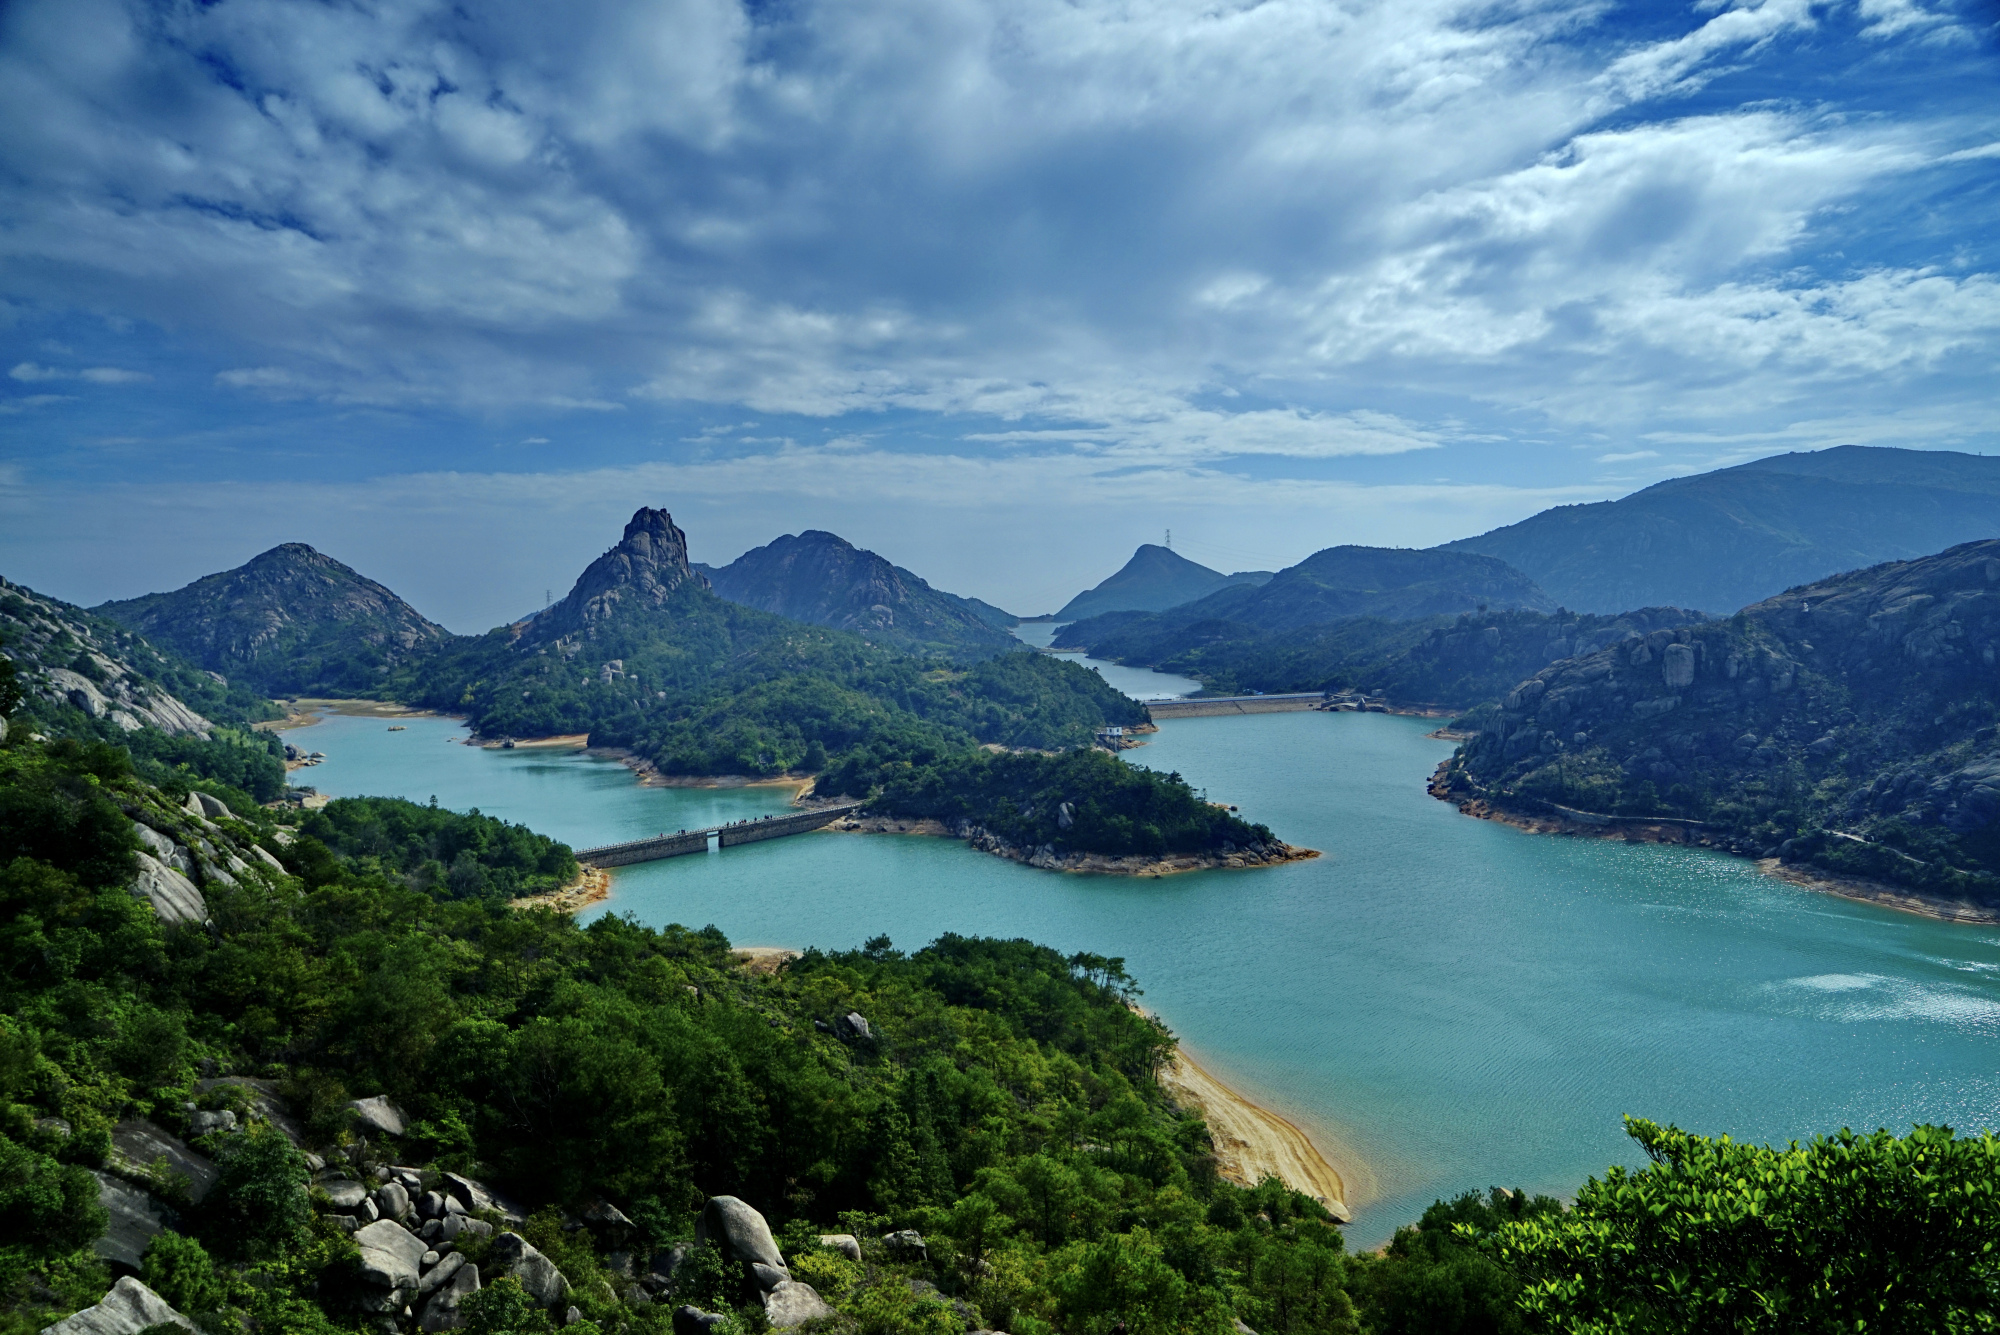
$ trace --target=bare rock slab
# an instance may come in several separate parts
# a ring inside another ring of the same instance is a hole
[[[39,1335],[135,1335],[151,1326],[170,1324],[181,1326],[191,1332],[197,1330],[192,1322],[137,1279],[127,1276],[118,1281],[100,1302],[42,1330]]]

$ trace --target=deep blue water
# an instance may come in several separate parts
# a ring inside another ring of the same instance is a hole
[[[1758,1141],[1932,1120],[1972,1129],[2000,1122],[2000,930],[1942,924],[1798,890],[1731,858],[1698,850],[1536,836],[1465,817],[1424,793],[1426,775],[1449,750],[1422,721],[1372,714],[1289,714],[1170,721],[1127,760],[1173,770],[1323,858],[1283,867],[1138,880],[1036,872],[941,839],[828,832],[619,870],[606,908],[653,923],[718,924],[737,944],[850,947],[879,932],[912,949],[946,930],[1017,936],[1124,957],[1153,1007],[1216,1072],[1310,1128],[1347,1176],[1356,1244],[1376,1243],[1439,1195],[1498,1184],[1566,1194],[1610,1161],[1634,1162],[1618,1120],[1625,1112]],[[298,778],[332,794],[387,793],[481,809],[582,845],[783,809],[784,789],[640,789],[622,766],[572,753],[487,751],[444,743],[465,734],[451,720],[413,719],[396,734],[379,718],[335,718],[301,735],[330,760]]]

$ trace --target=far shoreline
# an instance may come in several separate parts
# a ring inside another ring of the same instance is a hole
[[[1452,804],[1461,814],[1510,826],[1531,834],[1618,840],[1629,843],[1660,843],[1699,848],[1751,862],[1760,873],[1801,889],[1938,921],[1973,926],[2000,924],[2000,909],[1967,900],[1942,896],[1870,879],[1839,875],[1805,864],[1787,864],[1775,857],[1755,858],[1718,847],[1692,829],[1693,822],[1665,819],[1621,818],[1617,824],[1595,825],[1554,815],[1516,811],[1485,797],[1472,797],[1446,791],[1441,782],[1447,760],[1434,773],[1429,789],[1433,797]]]

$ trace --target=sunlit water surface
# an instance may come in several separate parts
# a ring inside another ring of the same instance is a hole
[[[1127,760],[1174,771],[1323,858],[1282,867],[1140,880],[1037,872],[943,839],[825,832],[619,870],[607,910],[653,923],[716,924],[738,944],[851,947],[880,932],[911,949],[946,931],[1014,936],[1124,957],[1156,1011],[1221,1075],[1310,1128],[1348,1172],[1356,1244],[1377,1243],[1439,1195],[1498,1184],[1566,1194],[1610,1161],[1635,1161],[1618,1120],[1626,1112],[1759,1141],[1927,1120],[1972,1129],[1999,1122],[2000,931],[1937,923],[1797,890],[1734,858],[1677,848],[1536,836],[1464,817],[1424,793],[1425,776],[1450,751],[1417,720],[1370,714],[1296,713],[1173,721]],[[487,811],[581,846],[781,810],[784,789],[641,789],[623,766],[569,752],[469,749],[455,721],[334,717],[294,736],[330,758],[296,777],[332,794],[390,794]]]
[[[1089,657],[1081,651],[1053,651],[1058,655],[1096,671],[1114,688],[1135,699],[1146,701],[1170,699],[1193,694],[1202,689],[1201,683],[1191,678],[1140,667],[1135,668]],[[1014,634],[1024,642],[1037,648],[1047,648],[1062,625],[1050,622],[1022,623],[1014,628]]]

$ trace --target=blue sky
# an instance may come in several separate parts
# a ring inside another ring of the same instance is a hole
[[[1778,451],[1854,443],[1994,451],[2000,319],[2000,10],[1987,0],[1546,4],[1528,0],[827,0],[522,3],[17,0],[0,7],[0,574],[82,603],[175,586],[285,540],[306,540],[386,582],[454,630],[480,630],[559,593],[639,503],[669,507],[701,559],[721,561],[783,532],[828,527],[947,586],[1028,614],[1053,608],[1171,526],[1178,550],[1221,569],[1282,566],[1337,541],[1426,546],[1575,501]]]

